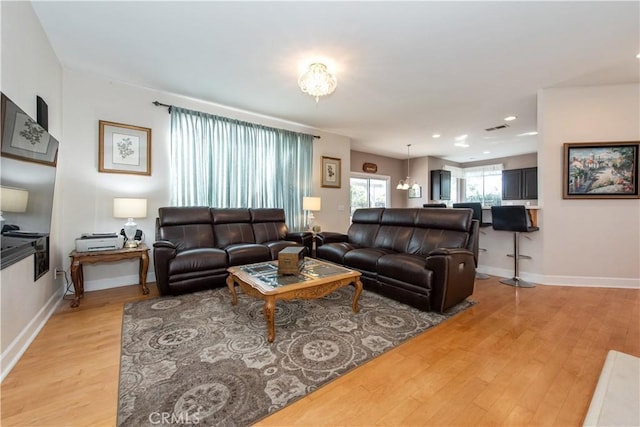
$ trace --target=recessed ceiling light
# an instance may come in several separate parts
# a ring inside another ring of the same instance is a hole
[[[469,147],[469,144],[465,142],[458,142],[454,143],[455,146],[460,147],[466,148]]]
[[[516,135],[518,136],[531,136],[536,135],[539,133],[536,131],[530,131],[532,132],[527,132]]]
[[[462,135],[455,137],[455,141],[464,141],[467,137],[469,135],[465,134],[463,135]]]
[[[436,133],[431,136],[434,138],[438,138],[442,135]]]
[[[488,151],[483,151],[483,154],[489,154],[492,152]]]
[[[508,116],[504,118],[504,121],[512,121],[516,119],[518,117],[514,116]]]
[[[640,59],[640,54],[639,52],[636,56],[636,58]]]

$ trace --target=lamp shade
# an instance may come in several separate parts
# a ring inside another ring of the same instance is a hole
[[[147,214],[147,198],[113,198],[113,216],[116,218],[146,218]]]
[[[312,211],[320,211],[321,209],[321,198],[319,197],[303,197],[303,210]]]
[[[25,189],[1,186],[0,189],[0,211],[6,212],[23,213],[27,211],[28,198],[29,192]]]

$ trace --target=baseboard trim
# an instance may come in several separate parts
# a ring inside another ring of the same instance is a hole
[[[520,273],[521,278],[527,281],[542,285],[559,286],[593,287],[604,288],[640,289],[640,278],[599,277],[573,276],[549,275],[543,275],[524,272]],[[513,275],[513,270],[509,270],[482,266],[478,268],[479,272],[499,277],[506,277],[511,278]]]
[[[1,384],[6,377],[17,363],[37,336],[48,320],[55,311],[63,296],[64,290],[60,289],[53,294],[42,308],[38,312],[30,322],[10,344],[0,357],[0,364],[1,368],[0,379]]]

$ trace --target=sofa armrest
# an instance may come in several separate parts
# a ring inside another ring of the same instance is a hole
[[[330,232],[323,232],[316,235],[316,246],[318,247],[324,244],[339,242],[348,242],[348,235],[342,233]]]
[[[475,261],[473,252],[462,248],[439,248],[430,252],[426,259],[426,268],[433,271],[433,278],[431,298],[431,309],[439,312],[443,312],[461,302],[473,293],[475,276]]]
[[[290,241],[294,241],[304,246],[307,250],[307,255],[312,255],[313,237],[313,233],[306,231],[301,231],[299,232],[290,232],[286,234],[285,239]]]
[[[154,267],[157,287],[161,295],[166,295],[170,293],[169,288],[169,262],[177,255],[177,247],[172,242],[165,240],[155,241],[153,245],[153,251]]]

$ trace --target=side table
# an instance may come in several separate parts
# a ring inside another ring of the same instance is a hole
[[[80,298],[84,297],[84,291],[83,264],[91,264],[105,262],[114,262],[129,259],[140,258],[139,269],[139,283],[145,295],[149,294],[149,290],[147,286],[146,281],[149,263],[149,249],[143,242],[135,248],[125,248],[113,250],[86,252],[80,252],[73,250],[69,255],[71,259],[71,276],[74,287],[75,297],[71,303],[71,307],[78,307]]]

